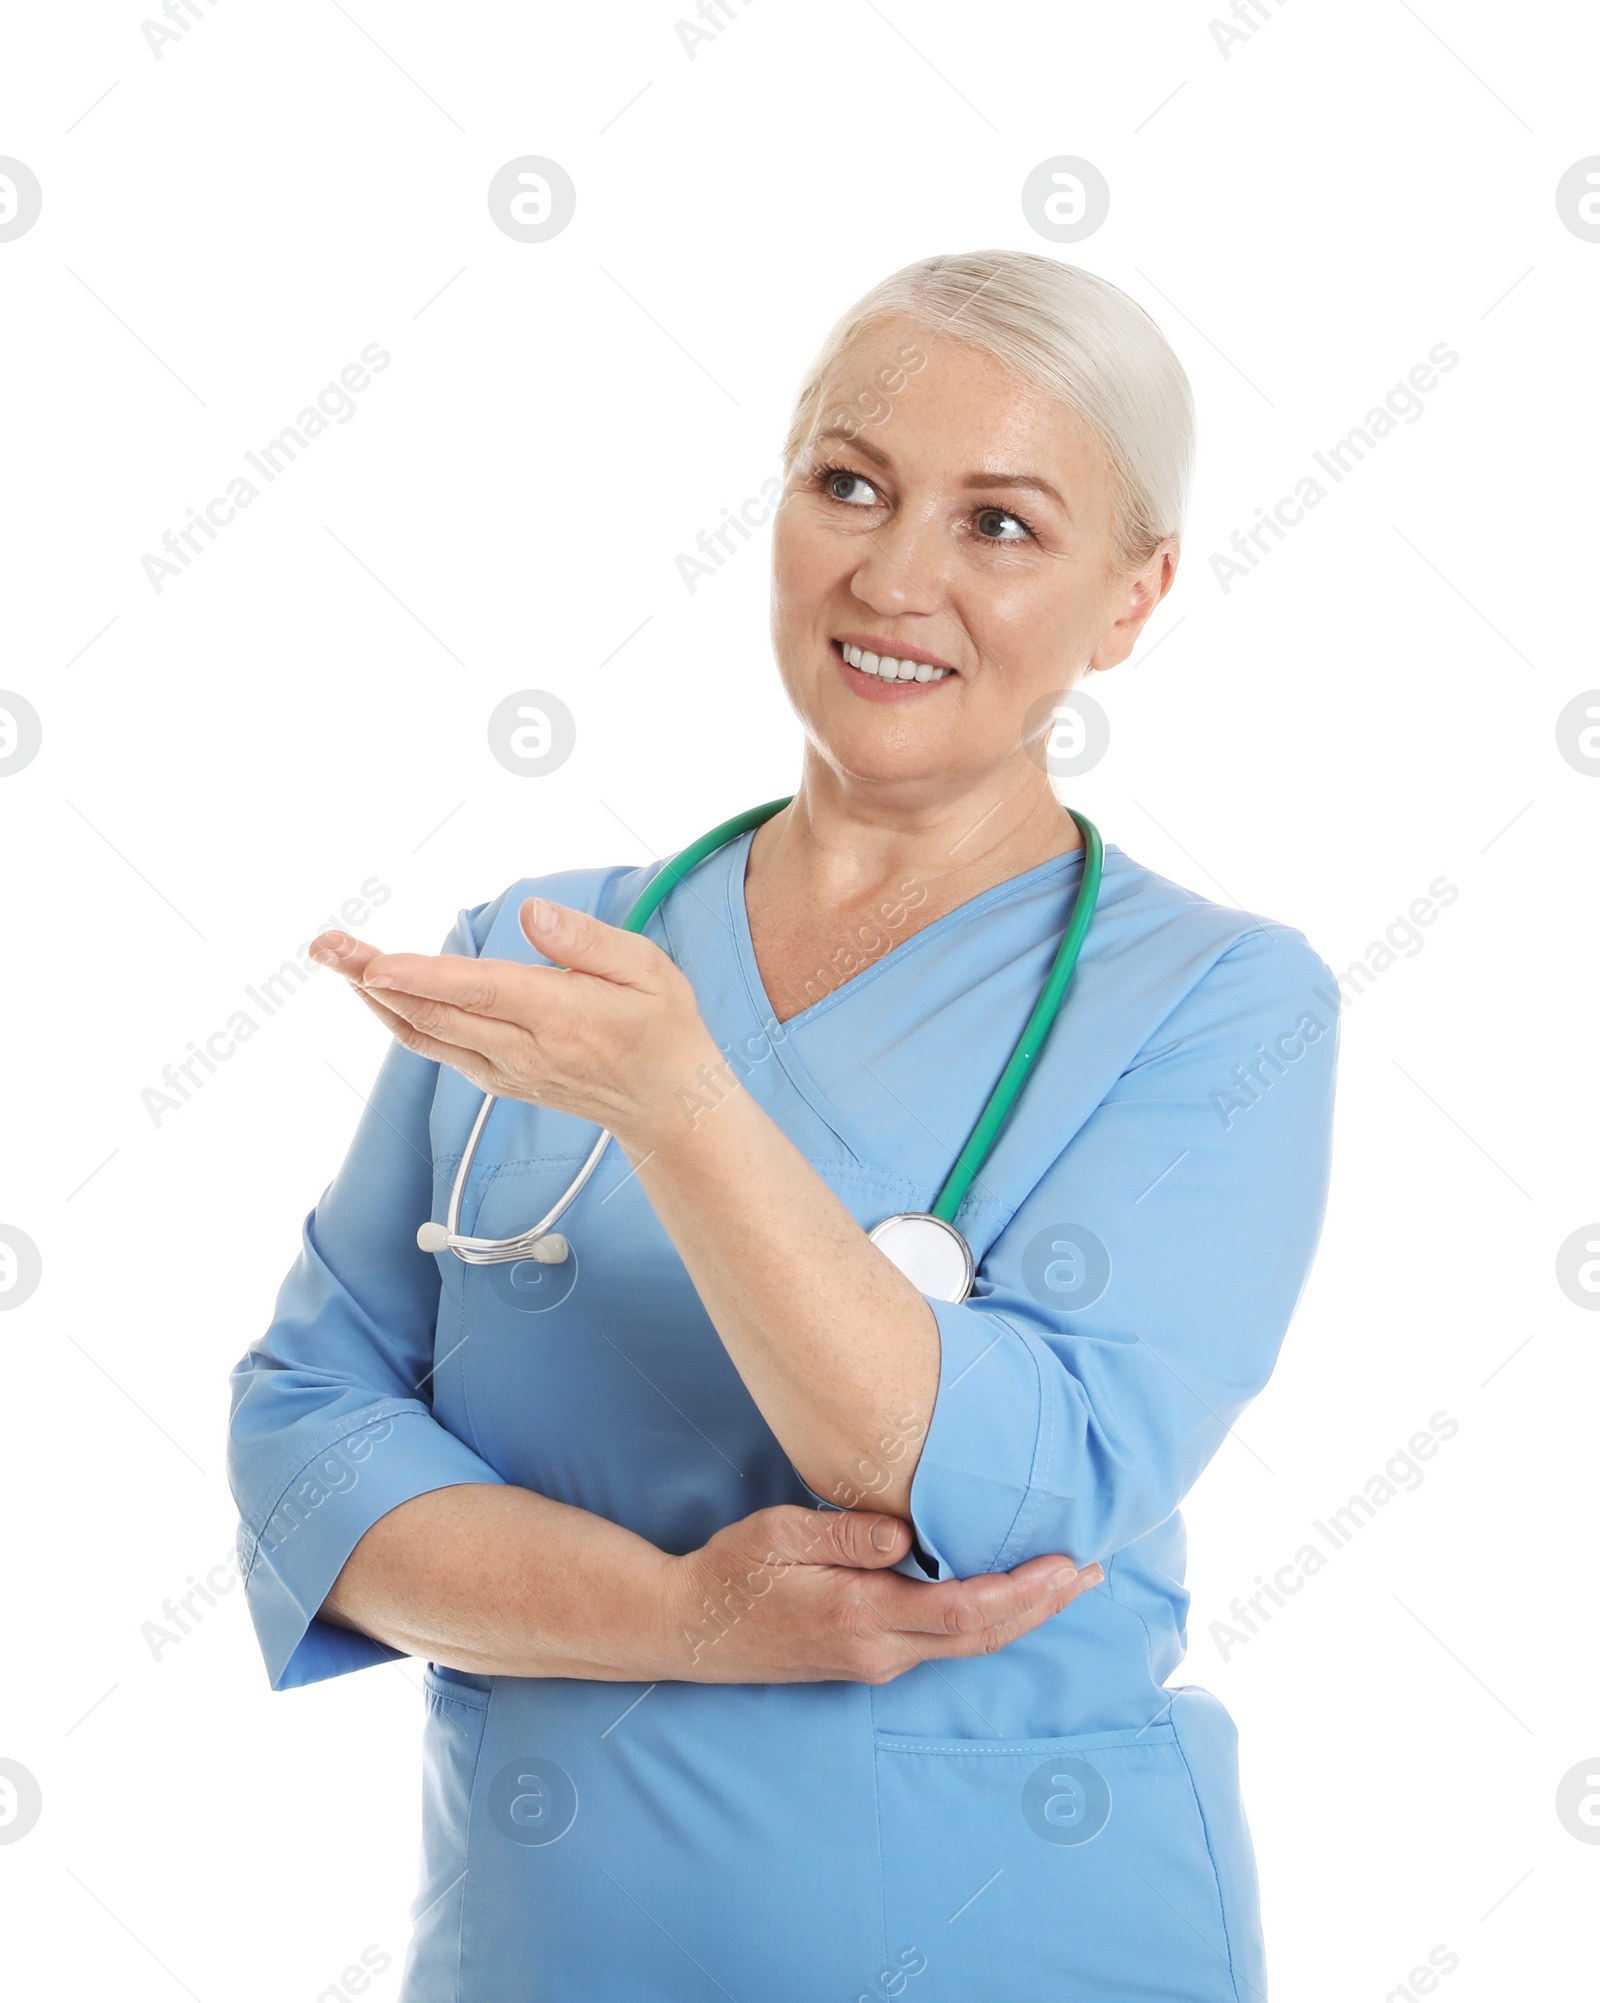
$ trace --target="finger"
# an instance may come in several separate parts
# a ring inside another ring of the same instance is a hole
[[[526,1056],[528,1032],[525,1028],[468,1011],[452,1004],[385,985],[368,977],[356,983],[364,999],[373,1000],[418,1037],[426,1038],[431,1047],[455,1053],[445,1059],[453,1063],[463,1053],[480,1058],[484,1064],[508,1076],[514,1076],[519,1058]],[[409,1049],[422,1047],[401,1037]]]
[[[910,1529],[898,1519],[869,1512],[841,1512],[778,1504],[753,1514],[721,1535],[737,1537],[756,1563],[781,1567],[795,1564],[872,1569],[894,1565],[910,1548]]]
[[[881,1569],[895,1565],[909,1553],[913,1541],[910,1527],[901,1519],[885,1514],[859,1510],[813,1512],[821,1537],[809,1562],[836,1564],[858,1569]]]
[[[454,1068],[479,1090],[500,1095],[504,1083],[494,1065],[480,1053],[437,1040],[418,1028],[365,990],[359,982],[350,980],[350,988],[396,1041],[408,1051],[427,1060]]]
[[[375,997],[367,993],[358,982],[351,980],[348,984],[351,990],[392,1036],[401,1041],[413,1034],[411,1025],[406,1022],[404,1018],[385,1006]]]
[[[917,1651],[922,1660],[938,1660],[968,1658],[979,1654],[996,1653],[1069,1608],[1074,1600],[1089,1592],[1099,1580],[1086,1571],[1078,1576],[1062,1595],[1055,1597],[1014,1620],[1000,1623],[963,1636],[932,1636],[909,1634],[900,1637],[902,1644]]]
[[[479,1052],[450,1042],[429,1032],[402,1012],[399,1005],[407,999],[397,991],[384,991],[384,999],[370,991],[362,976],[374,961],[385,956],[375,947],[335,930],[320,934],[309,949],[315,961],[343,974],[350,988],[388,1032],[407,1049],[431,1061],[449,1064],[481,1089],[490,1091],[494,1084],[491,1062]]]
[[[458,1009],[497,1016],[509,993],[500,973],[526,973],[534,971],[508,963],[453,956],[386,954],[380,949],[332,929],[311,942],[311,957],[365,988],[385,992],[396,1009],[407,994],[422,999],[439,999]]]
[[[310,954],[318,963],[347,975],[359,974],[381,953],[379,949],[337,930],[328,930],[311,942]]]
[[[319,935],[311,944],[309,951],[316,962],[344,976],[350,989],[392,1034],[397,1034],[405,1025],[402,1018],[364,990],[361,981],[362,972],[379,954],[379,949],[335,929]]]
[[[920,1582],[894,1576],[873,1583],[873,1589],[884,1593],[883,1618],[896,1631],[914,1635],[968,1638],[1021,1621],[1032,1625],[1052,1614],[1104,1576],[1096,1564],[1077,1572],[1070,1560],[1060,1556],[1035,1558],[1013,1571],[942,1582]]]
[[[540,898],[528,898],[518,912],[523,929],[531,944],[559,967],[648,992],[654,992],[660,985],[663,955],[658,947],[643,936],[608,924],[590,914]]]
[[[480,1017],[515,1024],[529,1012],[531,994],[538,994],[539,985],[558,981],[557,969],[531,967],[508,961],[453,955],[379,954],[366,961],[359,976],[368,987],[398,996],[433,1002]],[[561,985],[551,988],[547,1000],[558,1007],[562,998]]]
[[[358,977],[341,968],[345,972],[347,987],[382,1024],[388,1032],[398,1038],[411,1029],[404,1017],[382,1003],[377,996],[367,991]]]
[[[402,1018],[386,1007],[375,997],[367,994],[358,981],[351,980],[346,983],[349,989],[393,1036],[408,1027]]]

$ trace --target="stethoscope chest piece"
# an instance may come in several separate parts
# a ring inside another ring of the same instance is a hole
[[[927,1298],[956,1304],[966,1299],[971,1291],[975,1275],[972,1252],[962,1233],[953,1225],[929,1213],[898,1213],[882,1221],[868,1234],[870,1240]]]

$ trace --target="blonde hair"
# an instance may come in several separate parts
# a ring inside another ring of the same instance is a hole
[[[1107,457],[1114,489],[1113,556],[1120,570],[1139,570],[1164,540],[1180,538],[1195,454],[1193,399],[1186,373],[1155,321],[1127,293],[1088,271],[1033,253],[991,250],[931,257],[905,267],[875,285],[838,319],[803,380],[782,451],[786,479],[817,421],[824,379],[842,354],[867,327],[892,315],[907,314],[996,358],[1026,384],[1069,405],[1097,437]]]

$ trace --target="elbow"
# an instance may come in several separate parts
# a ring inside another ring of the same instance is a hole
[[[1064,1555],[1081,1569],[1097,1561],[1107,1568],[1114,1557],[1148,1535],[1171,1516],[1181,1500],[1175,1492],[1143,1483],[1125,1483],[1111,1489],[1067,1497],[1055,1493],[1031,1496],[1026,1528],[1007,1542],[1003,1561],[1006,1570],[1037,1556]]]
[[[909,1520],[921,1546],[937,1560],[941,1579],[1010,1570],[1038,1556],[1065,1556],[1081,1569],[1096,1561],[1103,1565],[1168,1519],[1179,1505],[1182,1491],[1177,1480],[1159,1480],[1133,1463],[1082,1450],[1052,1476],[1012,1490],[955,1470],[924,1468]]]
[[[1167,1520],[1182,1501],[1183,1482],[1176,1466],[1157,1467],[1148,1449],[1141,1453],[1092,1427],[1081,1438],[1056,1479],[1030,1491],[1006,1549],[1007,1568],[1039,1555],[1065,1554],[1081,1568],[1097,1561],[1104,1565]]]

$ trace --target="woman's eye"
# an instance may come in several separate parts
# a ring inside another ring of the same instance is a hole
[[[865,506],[876,505],[878,497],[876,491],[863,476],[847,470],[833,470],[825,476],[825,489],[832,499],[854,505]],[[866,498],[851,491],[857,488],[866,489]]]
[[[996,508],[981,510],[976,518],[979,534],[985,539],[1000,541],[1026,540],[1031,532],[1018,516]]]

